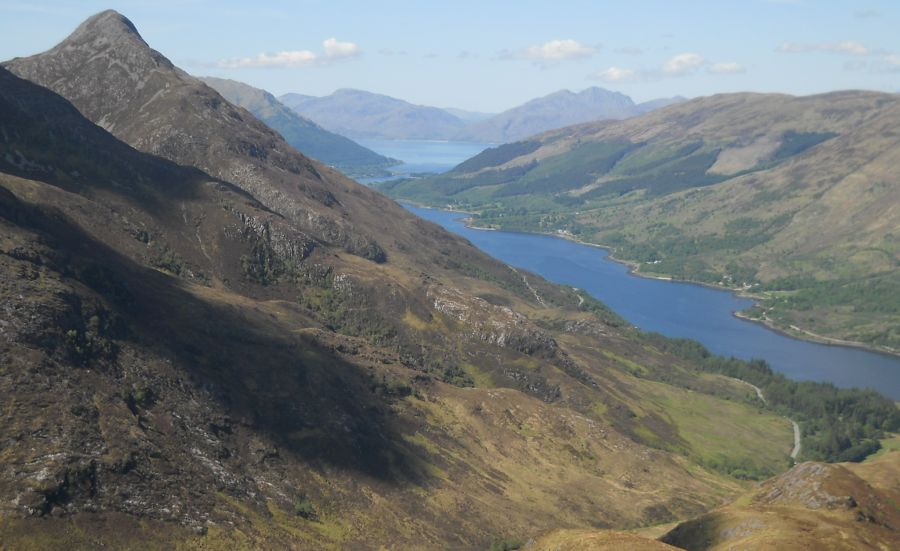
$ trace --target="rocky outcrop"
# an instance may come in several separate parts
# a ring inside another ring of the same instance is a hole
[[[490,344],[515,350],[525,354],[549,358],[558,353],[558,344],[549,334],[537,327],[524,316],[505,306],[495,306],[480,298],[467,296],[459,290],[445,287],[430,287],[427,292],[427,296],[432,302],[434,309],[461,322],[466,326],[468,334],[471,338]]]

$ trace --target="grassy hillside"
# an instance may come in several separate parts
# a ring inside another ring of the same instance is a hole
[[[616,257],[630,262],[642,272],[743,289],[762,302],[747,314],[800,337],[851,341],[886,350],[900,350],[900,253],[897,229],[900,225],[900,183],[893,168],[900,162],[900,96],[863,92],[844,92],[805,97],[750,94],[733,94],[703,98],[668,107],[634,119],[575,126],[486,151],[442,176],[384,183],[380,188],[391,196],[434,206],[449,206],[474,211],[477,225],[514,230],[562,233],[615,248]]]

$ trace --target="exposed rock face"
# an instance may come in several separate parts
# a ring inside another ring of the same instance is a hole
[[[435,310],[452,317],[463,323],[472,338],[497,346],[510,348],[531,355],[553,356],[558,350],[557,344],[551,336],[538,328],[524,316],[504,306],[495,306],[477,297],[466,297],[460,290],[443,287],[429,289],[427,297],[432,300]]]
[[[845,467],[838,465],[806,462],[798,465],[786,473],[764,483],[754,499],[754,504],[763,507],[799,506],[812,510],[831,510],[858,511],[858,517],[862,520],[885,523],[895,529],[899,529],[900,511],[885,515],[885,511],[878,511],[883,507],[877,490]]]

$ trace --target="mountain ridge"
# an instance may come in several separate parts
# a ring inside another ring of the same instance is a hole
[[[355,138],[404,139],[451,139],[466,125],[462,120],[439,108],[417,105],[385,95],[354,89],[340,89],[323,98],[289,94],[278,97],[280,101],[298,113],[307,117],[333,132]]]
[[[529,101],[521,105],[505,111],[488,120],[467,128],[462,135],[472,140],[493,143],[505,143],[519,140],[549,130],[591,120],[628,118],[637,114],[637,108],[632,99],[618,92],[613,92],[597,87],[590,87],[576,93],[568,90],[562,90]]]
[[[328,131],[308,119],[302,117],[279,102],[268,92],[234,80],[211,77],[201,77],[200,80],[213,88],[231,103],[249,110],[255,116],[282,135],[290,145],[323,162],[332,165],[353,177],[380,175],[387,175],[386,168],[397,164],[401,161],[388,158],[360,145],[345,137]]]
[[[388,96],[355,89],[341,89],[328,96],[318,97],[284,93],[279,99],[294,111],[315,121],[335,132],[358,138],[449,140],[489,143],[505,143],[573,124],[604,119],[620,119],[639,115],[660,107],[683,101],[679,96],[636,104],[623,94],[596,87],[590,87],[578,92],[562,90],[537,98],[497,114],[481,114],[456,116],[453,109],[445,109],[416,105]],[[435,109],[448,115],[442,118]]]

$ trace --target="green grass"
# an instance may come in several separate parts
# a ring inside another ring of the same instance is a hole
[[[866,458],[865,462],[870,462],[886,454],[900,451],[900,434],[891,434],[880,440],[881,448],[875,453]]]
[[[678,435],[688,443],[687,453],[699,463],[732,476],[757,479],[766,478],[784,470],[787,464],[786,459],[792,446],[792,428],[787,420],[777,415],[738,401],[723,400],[704,394],[676,388],[660,383],[646,381],[645,398],[642,402],[659,408],[678,429]]]

